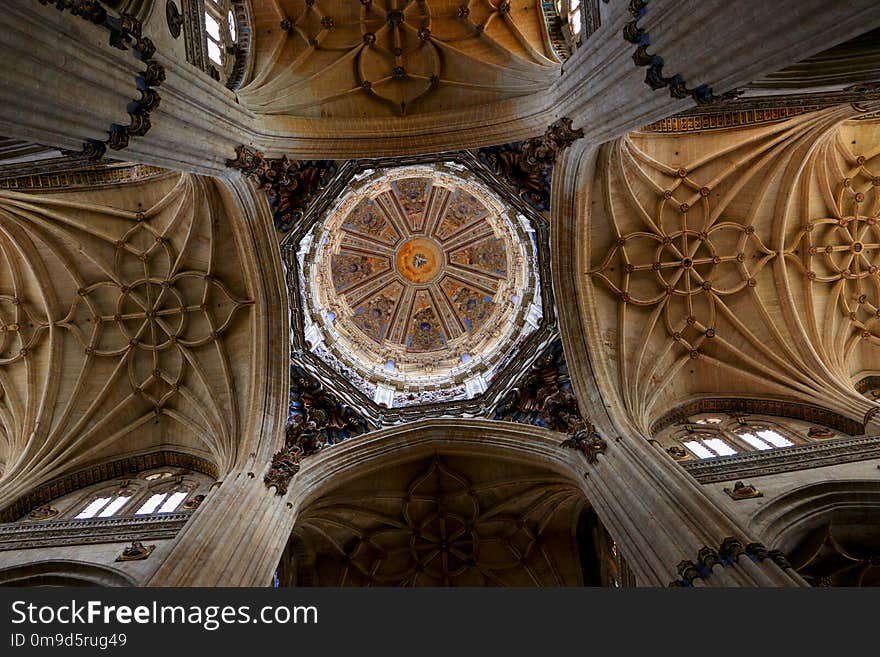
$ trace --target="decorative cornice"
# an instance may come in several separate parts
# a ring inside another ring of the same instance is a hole
[[[553,165],[559,154],[576,140],[583,137],[583,129],[573,130],[571,119],[563,117],[552,124],[542,136],[529,139],[525,141],[477,149],[476,158],[507,183],[515,194],[538,211],[548,211],[550,207],[550,193]]]
[[[0,522],[13,522],[23,517],[32,510],[75,491],[91,485],[150,469],[166,466],[183,468],[204,473],[215,479],[219,476],[217,467],[203,458],[183,453],[168,451],[159,451],[98,464],[51,480],[37,487],[34,491],[17,499],[0,512]]]
[[[140,181],[156,177],[165,174],[167,170],[147,165],[135,164],[136,165],[114,166],[103,168],[91,168],[63,171],[55,173],[40,173],[4,178],[0,178],[0,189],[19,190],[53,190],[85,188],[99,188],[121,183]],[[75,166],[77,161],[70,162]]]
[[[190,517],[192,513],[172,513],[151,515],[36,522],[18,522],[0,525],[0,551],[55,547],[60,546],[108,543],[146,539],[154,540],[174,538]]]
[[[652,435],[675,423],[684,421],[690,416],[703,413],[753,414],[792,418],[826,426],[852,436],[863,434],[864,430],[862,423],[825,408],[798,402],[765,399],[732,397],[730,398],[703,398],[685,403],[674,408],[654,422],[651,428]]]
[[[198,69],[207,72],[208,68],[207,44],[204,20],[205,9],[203,0],[181,0],[181,7],[183,15],[183,26],[186,57],[187,61]]]
[[[696,106],[678,114],[660,120],[643,127],[642,131],[665,133],[694,132],[764,124],[784,120],[837,105],[854,104],[880,99],[880,90],[867,87],[853,87],[842,91],[806,94],[791,94],[767,96],[750,96],[728,101],[719,106]],[[864,118],[871,118],[872,113],[865,113]]]
[[[743,547],[742,542],[734,537],[725,537],[717,550],[708,546],[704,546],[698,550],[696,561],[686,560],[681,561],[676,568],[679,578],[670,582],[668,587],[692,587],[696,579],[706,580],[711,576],[713,567],[717,565],[724,567],[734,567],[738,562],[740,557],[745,555],[758,564],[768,559],[784,570],[793,568],[783,553],[778,550],[767,550],[762,543],[753,542]]]
[[[98,0],[37,0],[40,4],[52,6],[61,11],[68,11],[73,15],[105,28],[110,32],[109,45],[121,50],[131,49],[147,68],[135,79],[140,98],[135,98],[129,105],[130,125],[112,124],[107,140],[88,140],[83,146],[82,154],[92,160],[99,160],[104,156],[108,147],[114,150],[121,150],[127,147],[132,136],[145,136],[152,127],[150,113],[159,106],[161,98],[155,89],[165,80],[165,68],[152,58],[157,50],[151,39],[142,35],[142,22],[132,16],[124,13],[117,18],[110,15]]]
[[[259,189],[265,192],[273,211],[273,221],[276,229],[282,232],[288,232],[301,222],[309,207],[321,190],[327,186],[338,170],[335,161],[297,161],[289,160],[286,155],[280,158],[270,159],[264,157],[263,153],[243,145],[236,148],[236,159],[227,159],[226,166],[239,170],[246,176],[256,182]]]
[[[746,478],[757,477],[781,473],[875,459],[880,459],[880,436],[847,439],[830,439],[826,441],[761,451],[748,452],[736,455],[695,461],[681,462],[682,467],[701,484],[716,483]]]
[[[694,88],[689,88],[681,74],[675,74],[669,78],[663,75],[664,60],[660,55],[648,53],[647,48],[651,42],[649,33],[638,25],[639,20],[644,17],[647,12],[648,0],[631,0],[629,4],[629,11],[633,18],[623,29],[623,36],[625,40],[638,46],[633,55],[633,59],[637,66],[648,67],[644,82],[654,90],[669,88],[670,96],[677,99],[690,97],[699,104],[710,104],[734,98],[743,92],[735,89],[719,96],[714,95],[712,88],[705,84],[701,84]]]
[[[642,130],[648,132],[668,133],[699,132],[710,130],[756,125],[789,119],[807,113],[822,109],[818,106],[801,105],[788,107],[777,107],[765,109],[718,109],[713,111],[696,114],[680,114],[665,118],[645,126]]]

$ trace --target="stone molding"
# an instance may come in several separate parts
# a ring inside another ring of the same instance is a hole
[[[192,512],[104,518],[57,520],[53,521],[8,523],[0,525],[0,551],[55,547],[61,546],[123,542],[174,538],[190,517]]]
[[[676,570],[680,578],[669,583],[668,587],[693,587],[695,580],[706,580],[711,577],[714,566],[731,567],[737,565],[741,557],[746,556],[758,565],[768,559],[783,570],[789,570],[793,568],[785,556],[780,550],[769,550],[760,542],[751,542],[744,546],[736,537],[725,537],[717,550],[708,546],[704,546],[698,550],[696,561],[682,560],[678,565]]]
[[[681,462],[682,467],[702,484],[723,482],[737,479],[750,478],[794,471],[875,459],[880,459],[880,436],[871,436],[848,439],[837,439],[770,450],[750,452],[733,456],[721,457],[699,461]]]

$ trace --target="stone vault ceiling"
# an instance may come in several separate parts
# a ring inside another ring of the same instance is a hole
[[[541,319],[541,300],[533,294],[539,285],[536,247],[528,221],[503,203],[501,198],[459,164],[449,162],[367,170],[348,186],[300,243],[298,253],[307,339],[314,352],[334,366],[342,365],[355,385],[376,402],[390,407],[471,398],[483,392],[496,372],[519,343],[536,329]]]
[[[263,3],[255,17],[260,37],[253,81],[239,93],[247,107],[261,113],[308,117],[383,116],[424,113],[497,101],[540,92],[550,86],[559,63],[550,53],[540,8],[535,1],[479,0],[371,0],[336,2],[325,0],[284,0]]]
[[[708,394],[791,399],[826,407],[849,417],[862,417],[868,408],[853,382],[877,370],[880,339],[880,231],[880,144],[876,119],[859,119],[859,110],[843,105],[771,125],[741,130],[674,137],[636,133],[601,147],[588,202],[589,216],[578,217],[585,229],[581,265],[591,287],[589,309],[605,390],[617,390],[629,416],[638,419],[648,434],[652,420],[683,401]]]

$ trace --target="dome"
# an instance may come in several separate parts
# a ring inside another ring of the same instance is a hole
[[[481,393],[521,340],[537,329],[541,316],[536,247],[529,223],[465,167],[451,162],[367,170],[355,178],[302,240],[298,250],[306,338],[312,350],[376,402],[389,407],[472,398]]]

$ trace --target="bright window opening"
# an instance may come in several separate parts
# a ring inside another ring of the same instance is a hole
[[[135,515],[146,515],[154,513],[157,508],[166,497],[165,493],[152,495],[135,513]]]
[[[115,515],[129,500],[131,496],[118,496],[98,514],[98,517],[109,517]]]
[[[716,456],[714,453],[697,441],[685,441],[683,444],[696,455],[700,458],[710,458]]]
[[[218,65],[222,65],[222,53],[219,46],[214,42],[209,39],[208,42],[208,50],[209,58]]]
[[[219,22],[210,14],[206,12],[205,19],[206,30],[209,36],[216,41],[221,41],[220,26]]]
[[[78,519],[86,519],[94,517],[111,499],[110,497],[103,497],[101,498],[97,498],[88,505],[74,518]]]
[[[763,450],[772,449],[772,445],[769,444],[759,438],[751,433],[745,432],[737,435],[753,447],[759,450]]]
[[[760,430],[756,433],[762,438],[776,447],[785,447],[793,445],[794,443],[777,432],[770,429],[763,430]]]
[[[717,438],[713,438],[704,440],[706,445],[720,456],[724,456],[737,454],[737,451],[721,439]]]
[[[235,42],[237,38],[236,28],[235,23],[235,19],[232,11],[230,10],[228,13],[227,18],[231,40]]]
[[[158,510],[158,513],[170,513],[176,510],[186,497],[188,493],[184,491],[176,492],[168,496],[168,497]]]

